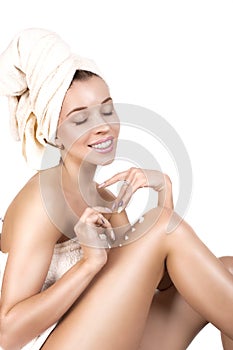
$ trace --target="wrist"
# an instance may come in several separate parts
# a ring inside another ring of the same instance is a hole
[[[161,180],[161,184],[154,189],[158,192],[166,191],[167,190],[171,190],[172,186],[172,183],[170,177],[166,174],[161,173],[162,178]]]
[[[89,272],[95,274],[97,274],[105,265],[107,261],[107,259],[103,257],[99,258],[93,257],[88,257],[83,259],[85,259],[85,265]]]
[[[168,175],[164,174],[165,184],[165,189],[170,190],[172,190],[172,183],[170,177]]]
[[[158,192],[158,206],[165,207],[172,209],[173,209],[173,199],[172,188],[172,184],[171,180],[169,176],[165,174],[163,174],[163,185]]]

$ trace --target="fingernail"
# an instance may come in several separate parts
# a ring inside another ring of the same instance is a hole
[[[123,208],[123,200],[122,200],[118,203],[118,207],[117,212],[120,213],[122,212]]]
[[[104,181],[103,183],[99,184],[98,187],[99,188],[100,188],[104,187],[105,183]]]
[[[117,210],[117,213],[121,213],[123,209],[122,205],[121,207],[120,205]]]
[[[122,200],[118,203],[118,207],[121,207],[123,204],[123,200]]]
[[[110,236],[113,241],[117,240],[116,239],[114,231],[111,229],[110,232]]]

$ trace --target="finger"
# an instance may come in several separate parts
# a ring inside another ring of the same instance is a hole
[[[105,221],[105,222],[103,226],[101,226],[105,228],[104,233],[106,235],[106,239],[111,242],[111,241],[115,241],[116,239],[114,231],[110,223],[106,218]]]
[[[79,221],[75,228],[76,235],[81,245],[85,245],[87,246],[106,249],[111,247],[115,237],[114,233],[112,233],[112,228],[108,220],[103,217],[100,213],[96,212],[92,212],[87,218],[85,222],[81,222]]]
[[[118,199],[118,202],[115,202],[115,210],[119,213],[121,213],[127,206],[134,192],[135,192],[133,186],[128,186],[120,195]]]
[[[80,219],[82,222],[86,222],[87,219],[92,217],[93,221],[93,215],[97,215],[101,213],[103,213],[107,214],[112,213],[112,210],[106,207],[103,207],[99,206],[97,207],[87,207],[84,211],[80,218]]]
[[[108,213],[112,212],[109,208],[101,207],[95,207],[93,208],[86,208],[81,218],[83,219],[75,226],[75,231],[80,243],[84,244],[84,245],[102,248],[111,248],[112,242],[116,240],[115,234],[109,221],[98,211],[96,211],[96,208]]]
[[[135,191],[136,191],[137,187],[135,187],[135,182],[137,181],[133,178],[132,174],[131,176],[129,176],[124,180],[119,193],[113,204],[112,209],[112,210],[116,210],[117,212],[121,212],[126,206],[128,202],[126,203],[126,197],[129,202],[129,200],[130,198]]]
[[[81,221],[84,222],[88,219],[87,218],[91,216],[92,215],[97,213],[96,210],[95,210],[91,207],[87,207],[83,212],[80,218]]]
[[[76,229],[78,230],[78,226],[79,228],[82,221],[82,224],[91,227],[88,229],[92,230],[95,227],[97,231],[101,232],[100,231],[99,228],[106,228],[110,227],[110,224],[108,220],[100,213],[94,209],[92,208],[87,208],[84,213],[82,217],[82,220],[76,225]],[[105,209],[102,211],[105,211],[109,213],[110,210],[106,210],[106,208],[102,208]]]
[[[98,213],[94,215],[93,215],[91,219],[92,222],[93,222],[92,220],[95,220],[94,223],[97,227],[108,228],[111,226],[109,222],[102,214]]]
[[[105,223],[103,218],[99,215],[98,214],[95,224],[97,225],[95,226],[101,227],[105,227]]]
[[[115,242],[116,238],[114,231],[112,228],[113,227],[110,227],[106,228],[105,232],[106,232],[108,239],[109,240],[113,242]]]
[[[118,207],[117,212],[120,213],[126,208],[130,200],[131,199],[134,192],[130,187],[125,191],[125,192],[120,201],[118,205]]]
[[[117,182],[125,179],[127,175],[128,171],[124,171],[122,172],[117,174],[111,177],[110,179],[106,180],[102,183],[98,185],[98,188],[106,187],[111,185]]]
[[[109,238],[107,237],[111,237],[114,235],[105,234],[105,230],[111,227],[111,226],[107,219],[99,212],[92,208],[88,207],[84,211],[80,219],[75,226],[74,230],[79,241],[81,245],[84,245],[92,247],[101,248],[110,248],[111,246],[109,242]]]
[[[96,213],[94,214],[89,218],[87,220],[95,225],[99,227],[100,226],[105,227],[106,225],[106,220],[102,214],[100,213]]]
[[[129,202],[132,196],[136,191],[138,189],[144,186],[145,181],[143,175],[142,177],[140,172],[139,175],[141,176],[135,176],[135,172],[133,175],[132,172],[126,181],[128,183],[123,185],[119,194],[113,204],[112,209],[118,211],[116,212],[120,213],[125,209]]]
[[[100,214],[99,217],[99,221],[101,222],[100,225],[101,226],[105,228],[107,228],[109,226],[109,222],[104,216]]]

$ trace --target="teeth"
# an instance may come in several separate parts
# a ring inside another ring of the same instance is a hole
[[[107,140],[109,141],[105,141],[105,142],[90,146],[97,149],[103,149],[107,148],[112,144],[112,140]]]

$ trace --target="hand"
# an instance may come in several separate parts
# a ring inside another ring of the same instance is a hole
[[[112,212],[108,208],[104,208],[100,207],[93,208],[87,207],[84,211],[77,224],[75,225],[74,230],[78,238],[80,244],[82,248],[84,254],[84,258],[93,263],[95,267],[99,266],[102,267],[107,261],[107,254],[106,249],[110,248],[112,243],[115,239],[115,235],[110,223],[103,215],[101,212],[106,213]]]
[[[106,187],[111,185],[119,181],[123,181],[123,184],[117,197],[113,205],[112,209],[117,211],[119,213],[124,210],[133,194],[140,188],[145,187],[150,187],[157,191],[159,195],[158,198],[158,206],[168,207],[173,209],[173,203],[171,186],[171,182],[169,177],[161,172],[156,170],[152,170],[136,168],[133,167],[128,170],[121,172],[115,175],[103,183],[99,185],[99,188]]]

